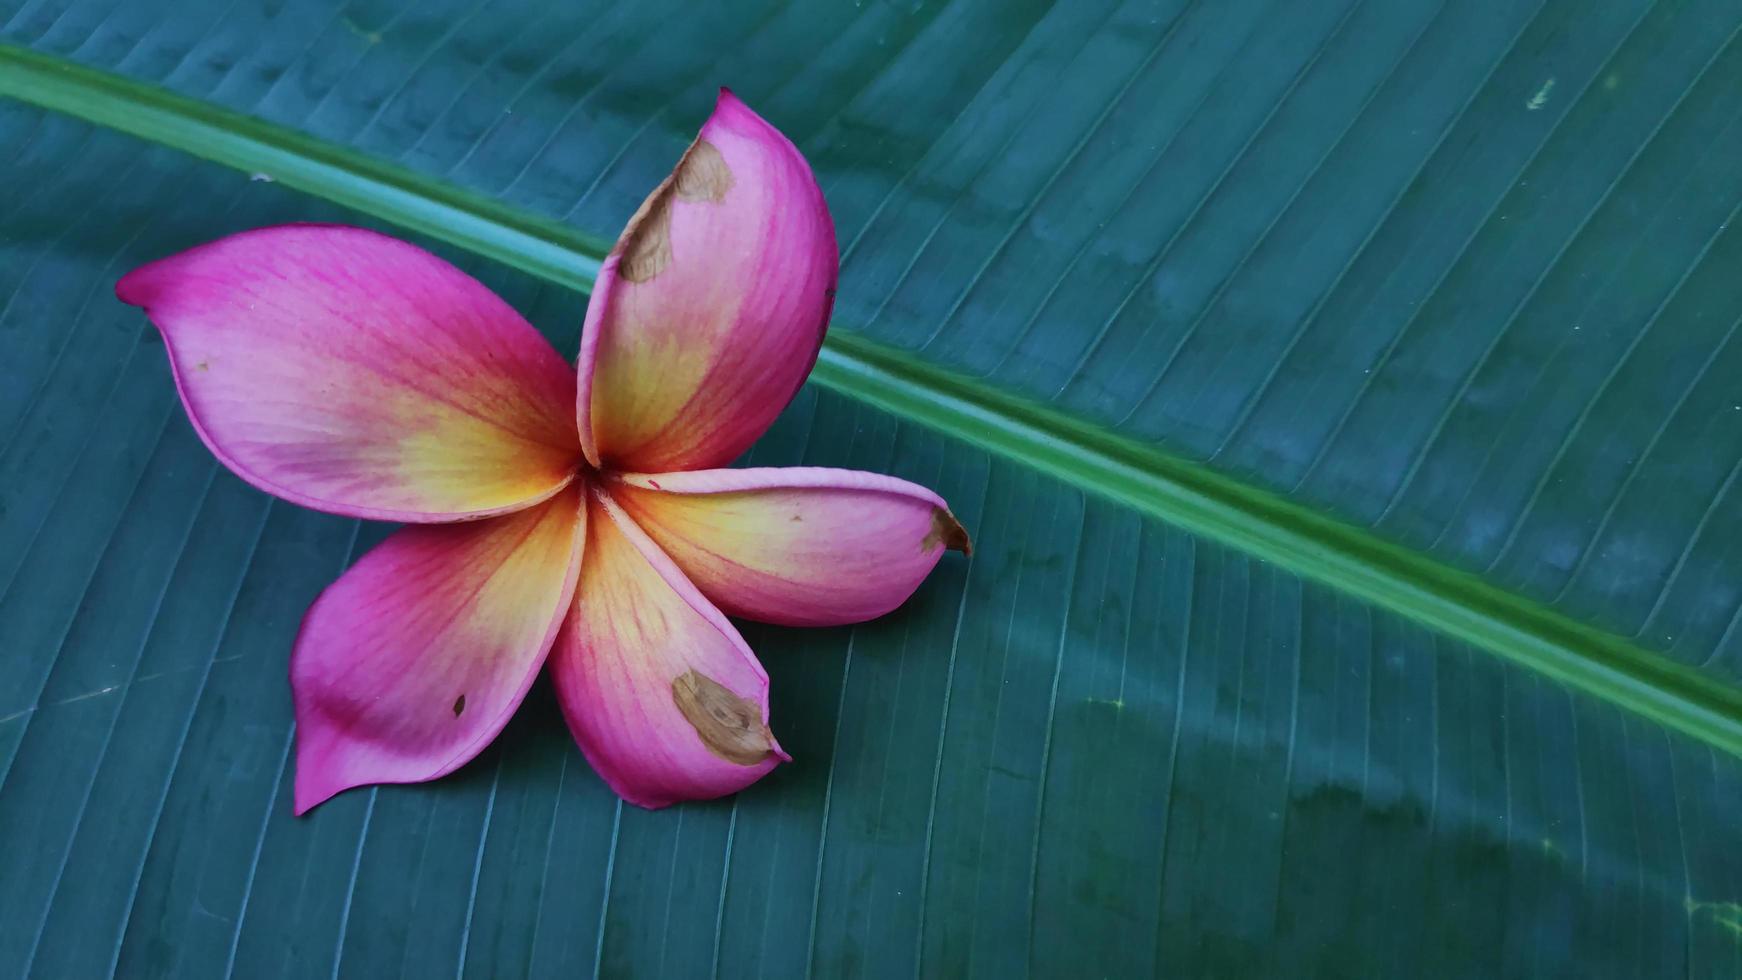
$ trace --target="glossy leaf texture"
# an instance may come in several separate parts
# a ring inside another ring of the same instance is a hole
[[[1721,709],[1742,681],[1738,367],[1742,13],[1726,2],[991,2],[880,4],[211,3],[17,0],[0,6],[0,40],[125,80],[65,107],[179,146],[145,103],[158,88],[257,117],[290,148],[271,168],[240,172],[15,101],[0,104],[0,391],[0,975],[575,976],[1733,976],[1742,971],[1742,762],[1675,713],[1701,683]],[[180,412],[157,335],[108,291],[134,265],[235,230],[286,220],[402,221],[574,354],[583,303],[571,256],[606,241],[676,158],[723,82],[792,136],[816,167],[836,217],[844,268],[824,369],[742,464],[841,466],[885,472],[937,489],[975,536],[973,559],[950,556],[900,611],[851,629],[742,628],[771,674],[775,733],[795,760],[737,799],[652,813],[622,806],[585,766],[542,683],[496,746],[442,783],[350,793],[293,820],[286,662],[298,618],[315,593],[388,529],[273,504],[216,466]],[[1298,505],[1215,522],[1047,464],[1105,441],[1144,466],[1179,466]],[[1540,671],[1485,588],[1593,627],[1560,645],[1606,669],[1589,636],[1627,653],[1609,686]],[[1414,606],[1359,578],[1366,540],[1410,548]],[[1469,643],[1424,627],[1434,602],[1498,624]],[[938,407],[985,389],[1005,436]],[[1286,532],[1323,546],[1323,558],[1277,561],[1264,543]],[[396,167],[392,194],[357,193],[370,162]],[[840,365],[895,364],[880,389]],[[43,72],[33,100],[76,88]],[[0,93],[19,63],[0,49]]]

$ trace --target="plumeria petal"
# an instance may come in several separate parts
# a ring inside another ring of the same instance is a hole
[[[831,219],[810,167],[790,141],[724,89],[715,110],[673,172],[639,208],[601,270],[587,310],[579,361],[578,423],[589,461],[616,469],[659,471],[720,466],[741,453],[761,434],[795,394],[815,361],[832,305],[839,259]]]
[[[362,558],[311,605],[294,648],[291,670],[297,721],[296,813],[300,814],[340,791],[362,784],[416,782],[440,777],[472,759],[501,730],[536,676],[573,598],[586,519],[580,487],[572,487],[541,505],[488,521],[403,528]]]
[[[940,497],[928,489],[893,477],[854,471],[808,467],[715,470],[660,474],[623,474],[610,487],[617,502],[711,600],[729,614],[772,623],[811,626],[859,622],[885,614],[907,600],[946,550],[969,551],[968,535]]]
[[[163,333],[181,397],[204,442],[236,474],[263,490],[304,506],[359,517],[416,522],[475,518],[508,512],[549,497],[570,481],[580,453],[572,418],[573,372],[533,327],[483,285],[422,249],[365,229],[299,224],[238,234],[141,267],[120,280],[116,292],[123,301],[143,307]]]
[[[572,733],[595,770],[625,800],[644,807],[659,807],[683,800],[713,798],[741,790],[787,759],[768,728],[767,676],[731,623],[695,589],[672,562],[604,493],[594,491],[589,510],[587,542],[573,608],[552,651],[551,671],[560,703]]]

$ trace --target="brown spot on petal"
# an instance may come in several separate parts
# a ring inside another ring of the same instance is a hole
[[[966,555],[971,555],[972,547],[968,532],[948,510],[943,508],[934,508],[931,529],[922,542],[922,550],[929,551],[941,545],[946,549],[959,551]]]
[[[620,277],[630,282],[639,283],[650,281],[668,266],[672,256],[670,244],[670,182],[668,177],[641,206],[631,219],[616,247],[621,256],[617,270]]]
[[[836,285],[832,281],[830,286],[825,289],[825,301],[822,306],[822,310],[817,330],[817,349],[815,353],[819,353],[827,333],[837,293]]]
[[[452,707],[453,715],[457,718],[462,714],[465,709],[466,703],[466,696],[462,693],[455,701]]]
[[[649,195],[631,218],[615,249],[620,256],[618,275],[629,282],[640,283],[650,281],[668,267],[672,259],[670,236],[671,207],[674,196],[683,200],[716,203],[723,200],[733,183],[731,171],[719,150],[706,140],[698,138],[687,150],[672,173]]]
[[[723,200],[733,184],[733,176],[721,152],[707,140],[698,138],[686,152],[674,171],[675,188],[679,197],[687,201],[703,201],[717,203]]]
[[[771,754],[772,736],[763,723],[759,706],[738,696],[716,681],[691,669],[672,682],[672,699],[685,718],[695,729],[710,752],[730,762],[745,766],[759,765]]]

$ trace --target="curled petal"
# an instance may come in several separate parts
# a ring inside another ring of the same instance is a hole
[[[595,492],[589,509],[587,545],[572,610],[552,651],[551,672],[563,713],[578,744],[596,771],[624,800],[651,809],[684,800],[713,798],[739,791],[787,759],[768,727],[767,676],[731,623],[694,588],[664,555],[605,494]]]
[[[859,622],[885,614],[907,600],[946,550],[969,551],[969,537],[941,498],[926,488],[891,477],[854,471],[818,468],[751,468],[621,476],[611,489],[619,503],[705,594],[729,614],[777,624],[812,626]]]
[[[524,319],[480,283],[420,248],[362,228],[303,225],[268,228],[238,234],[141,267],[120,280],[116,292],[124,302],[143,307],[163,333],[182,400],[201,438],[230,469],[258,488],[304,506],[357,517],[416,522],[468,519],[505,513],[549,497],[570,481],[580,453],[569,408],[575,381],[564,361]]]
[[[587,310],[579,361],[578,423],[589,461],[618,470],[662,471],[720,466],[746,450],[789,402],[814,364],[833,302],[839,261],[832,221],[810,168],[790,141],[724,89],[715,110],[673,172],[639,208],[601,270]]]
[[[504,726],[537,675],[571,601],[579,569],[585,514],[579,488],[570,488],[541,505],[489,521],[404,527],[362,558],[312,604],[295,645],[291,668],[297,723],[296,813],[300,814],[342,790],[363,784],[425,781],[449,773],[477,755]]]

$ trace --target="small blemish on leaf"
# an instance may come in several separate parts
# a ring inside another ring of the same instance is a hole
[[[1724,929],[1736,937],[1742,938],[1742,905],[1733,902],[1696,900],[1690,896],[1685,901],[1685,909],[1690,920],[1703,914],[1709,916],[1714,924]]]
[[[1557,80],[1552,76],[1547,78],[1536,92],[1525,104],[1527,111],[1536,111],[1541,109],[1546,105]]]
[[[790,517],[789,522],[802,522],[803,520],[802,515],[795,513]]]
[[[940,546],[950,550],[960,551],[965,555],[972,555],[972,545],[967,531],[946,508],[934,508],[931,528],[921,543],[922,551],[928,552]]]
[[[453,715],[457,718],[464,712],[466,704],[466,696],[462,694],[454,701],[452,709]]]
[[[195,370],[204,372],[209,370],[209,362],[202,360],[195,364]]]
[[[762,763],[771,754],[772,736],[763,722],[759,705],[740,697],[716,681],[691,669],[674,680],[671,686],[674,703],[711,753],[734,764],[752,766]]]
[[[371,45],[379,44],[383,38],[381,32],[366,29],[349,17],[341,18],[341,22],[346,29]]]

